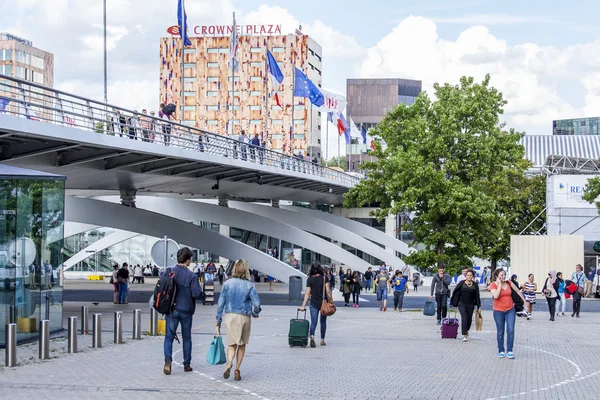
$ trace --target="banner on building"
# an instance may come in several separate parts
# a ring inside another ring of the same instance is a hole
[[[554,175],[549,178],[551,182],[548,189],[552,190],[552,197],[554,201],[554,208],[577,208],[594,209],[596,208],[595,204],[587,202],[582,198],[586,188],[588,179],[594,176],[584,175]]]

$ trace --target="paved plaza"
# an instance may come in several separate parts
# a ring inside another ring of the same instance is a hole
[[[490,311],[485,311],[483,332],[472,332],[470,341],[441,339],[434,317],[424,317],[420,311],[395,313],[390,310],[384,313],[372,308],[339,308],[336,314],[328,319],[327,347],[290,349],[287,343],[288,320],[296,314],[296,306],[265,306],[259,319],[252,320],[252,336],[241,371],[243,381],[222,380],[223,366],[211,366],[204,361],[213,332],[215,307],[199,306],[194,320],[192,373],[183,373],[181,347],[175,343],[176,354],[173,375],[163,375],[162,337],[143,336],[141,341],[131,341],[131,311],[140,305],[125,305],[125,345],[112,344],[112,304],[99,304],[97,310],[103,312],[103,349],[91,349],[91,336],[79,336],[79,354],[66,354],[66,339],[52,339],[51,361],[37,361],[37,343],[21,346],[18,350],[19,367],[13,368],[0,367],[0,394],[6,399],[146,399],[150,396],[172,399],[369,399],[597,399],[600,388],[600,313],[583,313],[580,320],[560,316],[554,323],[548,321],[547,313],[536,312],[532,320],[517,319],[515,360],[496,358],[495,329]],[[76,315],[79,305],[66,303],[65,315]],[[148,310],[145,306],[143,324],[148,327]],[[4,364],[4,353],[0,360]]]

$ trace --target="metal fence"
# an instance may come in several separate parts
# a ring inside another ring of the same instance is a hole
[[[212,133],[177,123],[165,117],[159,118],[74,95],[19,79],[0,75],[0,112],[17,117],[119,137],[125,140],[138,140],[162,146],[177,147],[268,166],[272,166],[296,172],[301,175],[317,176],[351,186],[357,184],[360,179],[315,163],[297,157],[284,154],[222,135]]]

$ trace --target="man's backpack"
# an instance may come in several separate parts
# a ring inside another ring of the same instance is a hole
[[[158,280],[154,290],[154,299],[153,308],[162,314],[168,314],[171,312],[174,305],[177,291],[177,286],[175,280],[175,272],[171,272],[164,275]]]

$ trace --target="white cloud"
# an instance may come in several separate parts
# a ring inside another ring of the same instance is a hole
[[[502,91],[508,103],[505,109],[505,118],[509,126],[533,134],[551,134],[551,120],[586,115],[597,115],[600,104],[600,88],[598,84],[600,65],[600,41],[571,46],[561,49],[551,46],[542,46],[531,43],[512,45],[492,35],[486,27],[478,25],[466,29],[453,41],[440,38],[434,20],[412,16],[407,18],[366,52],[360,66],[360,77],[399,77],[423,80],[423,89],[431,93],[434,82],[457,83],[461,75],[473,76],[480,81],[488,72],[492,77],[492,85]],[[574,106],[578,101],[565,93],[559,92],[559,83],[578,78],[586,91],[583,108]]]
[[[480,14],[476,15],[468,15],[448,17],[436,17],[431,19],[437,23],[475,25],[506,25],[519,24],[550,23],[555,23],[558,21],[553,17],[547,16],[527,15],[495,14]]]

